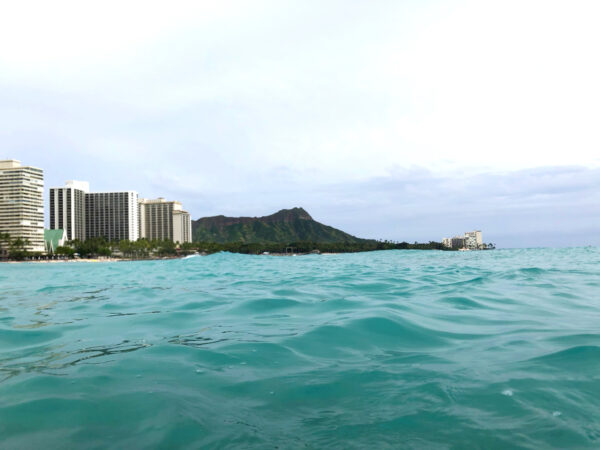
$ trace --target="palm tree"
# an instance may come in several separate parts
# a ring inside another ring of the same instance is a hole
[[[8,248],[10,247],[11,240],[10,242],[10,235],[7,233],[0,233],[0,256],[4,256],[4,254],[8,252]]]
[[[25,239],[18,238],[10,242],[10,247],[9,256],[14,259],[21,260],[30,255],[27,249],[29,245],[29,240]]]

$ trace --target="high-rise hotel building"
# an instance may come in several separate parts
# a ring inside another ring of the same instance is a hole
[[[174,211],[173,216],[173,241],[177,243],[192,243],[192,233],[191,216],[188,212],[184,211]]]
[[[139,238],[139,230],[138,193],[133,191],[89,193],[85,195],[86,220],[86,239],[97,237],[103,237],[110,241],[126,240],[135,241]]]
[[[44,236],[43,169],[27,166],[22,166],[19,160],[0,160],[0,233],[8,233],[11,239],[19,238],[27,241],[26,250],[44,252]]]
[[[191,218],[190,214],[182,209],[182,204],[177,201],[167,201],[163,198],[153,199],[155,200],[144,199],[140,199],[139,204],[139,215],[140,237],[148,239],[169,240],[178,243],[192,242],[191,229]]]
[[[50,229],[66,229],[68,240],[83,240],[98,237],[103,237],[110,241],[128,240],[134,241],[140,238],[164,240],[170,240],[177,243],[192,242],[191,217],[189,213],[183,210],[181,202],[175,201],[167,201],[163,198],[153,200],[139,199],[136,191],[108,192],[89,192],[89,183],[79,181],[67,181],[64,187],[50,188]]]
[[[139,238],[138,209],[138,194],[134,191],[89,193],[89,183],[77,181],[67,181],[64,187],[50,189],[50,229],[65,229],[67,233],[67,239],[72,240],[76,239],[83,240],[98,237],[102,237],[110,241],[127,240],[135,241]]]
[[[49,192],[50,218],[50,229],[65,229],[68,240],[85,240],[86,236],[86,224],[85,197],[89,190],[89,183],[85,182],[71,180],[66,182],[65,187],[51,188]]]

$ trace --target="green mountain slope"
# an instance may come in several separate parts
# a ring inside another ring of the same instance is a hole
[[[364,242],[365,240],[355,237],[332,227],[316,222],[303,208],[283,209],[273,215],[262,217],[232,217],[218,216],[202,218],[192,222],[192,233],[194,242],[206,242],[227,243],[231,242],[258,243],[272,242],[279,243],[287,243],[303,241],[330,243],[346,242],[353,243]]]

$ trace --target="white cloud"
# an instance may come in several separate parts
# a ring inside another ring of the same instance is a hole
[[[160,157],[163,149],[152,149],[158,134],[171,143],[173,152],[193,152],[188,142],[223,137],[220,149],[251,168],[283,165],[304,169],[325,168],[329,175],[347,179],[384,174],[391,167],[425,165],[437,170],[460,167],[514,169],[556,164],[598,165],[600,138],[595,130],[598,119],[600,61],[593,56],[600,31],[596,24],[600,9],[596,2],[577,2],[566,7],[563,2],[461,2],[451,7],[433,2],[419,8],[412,4],[384,3],[367,8],[334,3],[316,8],[316,3],[289,5],[267,2],[257,3],[239,2],[177,2],[167,7],[158,2],[108,2],[101,7],[79,2],[19,2],[9,5],[0,28],[0,41],[12,43],[0,48],[0,61],[7,84],[28,85],[56,92],[71,92],[86,99],[84,107],[104,109],[108,116],[89,119],[111,123],[113,114],[124,117],[119,127],[91,124],[82,137],[82,150],[100,143],[132,141],[132,150],[143,145],[150,156]],[[241,147],[228,147],[231,133],[245,138]],[[70,111],[65,120],[78,123],[86,111]],[[134,130],[145,123],[154,123],[153,129]],[[210,129],[194,120],[210,121]]]

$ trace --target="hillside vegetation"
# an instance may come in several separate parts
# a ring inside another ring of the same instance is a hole
[[[335,228],[317,222],[302,208],[282,209],[274,214],[262,217],[234,217],[218,216],[202,218],[192,222],[193,238],[194,242],[235,243],[251,244],[256,243],[280,243],[303,242],[334,243],[358,243],[367,242],[367,240],[358,238]]]

